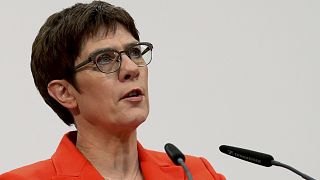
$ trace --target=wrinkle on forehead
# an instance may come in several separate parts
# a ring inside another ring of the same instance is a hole
[[[103,41],[107,39],[112,39],[117,35],[115,34],[120,33],[119,36],[123,37],[127,37],[128,34],[133,39],[128,43],[131,44],[137,42],[138,42],[132,35],[128,30],[126,27],[119,23],[118,23],[113,27],[112,25],[112,28],[104,26],[99,27],[96,32],[97,33],[87,36],[81,45],[81,49],[77,59],[75,62],[75,63],[80,60],[83,61],[83,59],[87,58],[87,56],[95,49],[91,47],[93,46],[92,45],[96,43],[101,43],[98,41]],[[124,44],[124,46],[126,45],[128,44]],[[121,48],[122,47],[117,47],[119,48]],[[131,41],[134,40],[134,42]],[[112,47],[115,48],[117,48],[116,47]]]
[[[103,39],[109,35],[114,36],[119,26],[121,26],[121,24],[117,23],[116,24],[111,26],[111,27],[102,26],[98,28],[98,30],[94,33],[87,36],[86,36],[82,42],[81,47],[81,51],[79,52],[83,52],[82,51],[89,40],[92,41],[96,42]]]
[[[88,35],[84,36],[84,37],[81,44],[79,53],[77,58],[75,62],[76,63],[82,56],[84,52],[86,46],[89,41],[96,42],[97,42],[105,38],[109,35],[113,36],[115,35],[118,28],[118,27],[122,25],[120,23],[116,23],[116,24],[109,26],[105,26],[103,25],[99,27],[96,31]]]

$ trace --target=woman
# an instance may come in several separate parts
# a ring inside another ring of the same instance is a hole
[[[56,151],[50,159],[42,161],[11,171],[0,176],[0,179],[117,179],[123,180],[160,179],[186,179],[183,169],[173,164],[165,153],[157,152],[144,149],[137,140],[136,130],[138,126],[146,120],[149,110],[148,87],[148,70],[147,65],[151,62],[153,45],[147,42],[140,42],[138,31],[131,16],[123,9],[101,1],[95,1],[89,4],[78,4],[50,16],[40,30],[33,44],[31,62],[31,67],[35,84],[45,101],[59,116],[68,125],[74,124],[77,131],[67,133],[62,139]],[[209,163],[203,158],[187,156],[186,163],[195,179],[226,179],[221,175],[216,173]]]

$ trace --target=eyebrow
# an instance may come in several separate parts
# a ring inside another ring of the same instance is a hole
[[[101,48],[97,49],[89,54],[88,57],[91,57],[96,54],[102,51],[109,50],[113,50],[118,51],[117,49],[110,47],[104,47],[106,48]],[[134,42],[126,43],[124,46],[124,50],[125,50],[137,44],[138,43],[140,42],[138,41],[132,41]]]

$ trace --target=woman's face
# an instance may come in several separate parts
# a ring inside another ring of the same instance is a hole
[[[121,66],[118,72],[107,74],[100,72],[93,63],[88,64],[85,68],[76,73],[76,82],[79,92],[75,95],[79,113],[75,117],[76,120],[86,121],[92,125],[106,128],[110,131],[120,131],[133,130],[147,119],[149,111],[148,88],[148,71],[147,67],[138,67],[128,56],[123,53]],[[105,37],[105,32],[103,28],[97,33],[97,35],[87,40],[83,47],[79,57],[76,61],[75,66],[89,57],[92,53],[102,49],[109,48],[115,49],[119,51],[125,50],[129,45],[138,42],[122,25],[118,24],[116,31],[114,33],[110,32]]]

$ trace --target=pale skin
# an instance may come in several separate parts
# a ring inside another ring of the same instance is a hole
[[[136,128],[146,120],[149,112],[148,89],[148,71],[147,67],[139,67],[124,54],[122,54],[122,62],[119,71],[111,74],[105,74],[96,69],[94,64],[89,64],[83,69],[76,73],[76,79],[78,90],[65,80],[53,80],[48,85],[48,91],[50,95],[65,107],[69,109],[74,118],[78,132],[76,146],[98,171],[101,175],[107,179],[112,179],[131,180],[135,179],[139,180],[143,179],[142,173],[139,166],[137,147],[137,141]],[[87,40],[84,44],[80,54],[75,62],[75,66],[88,58],[90,54],[99,49],[106,48],[113,48],[121,51],[125,49],[128,44],[138,42],[123,26],[119,24],[115,32],[109,32],[105,37],[105,29],[101,27],[97,35]],[[125,94],[135,89],[139,89],[143,94],[136,97],[122,99]]]

